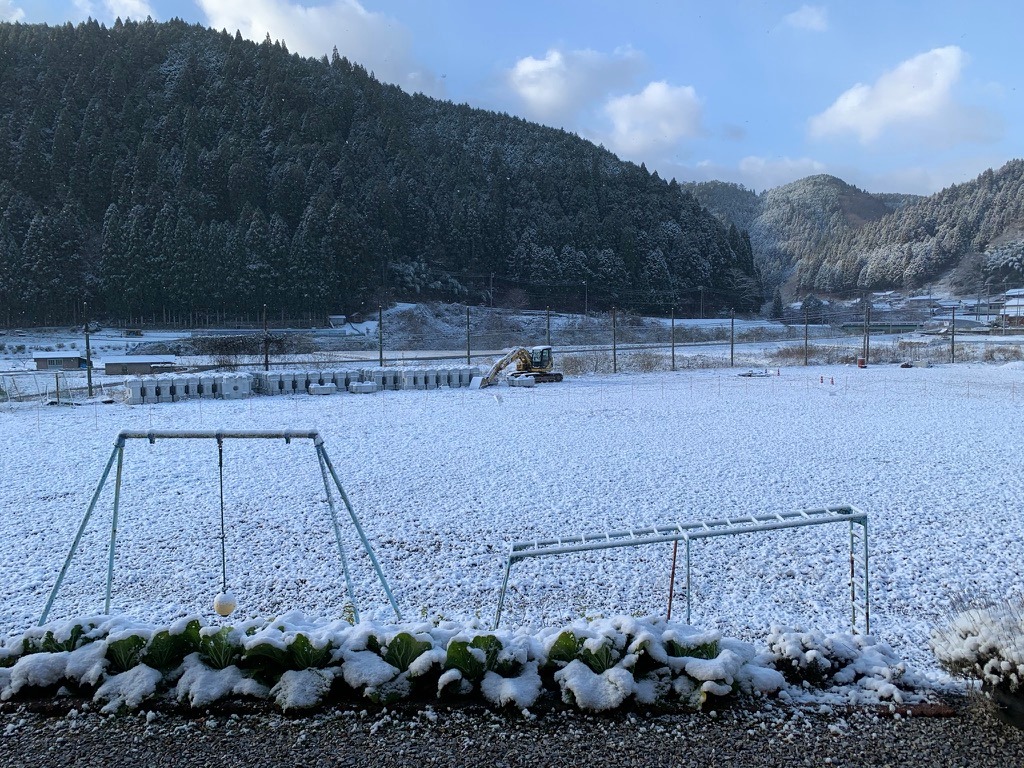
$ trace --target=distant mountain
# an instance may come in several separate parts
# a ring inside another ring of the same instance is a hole
[[[870,222],[879,220],[914,198],[913,196],[873,195],[830,175],[815,175],[757,194],[739,185],[714,182],[685,185],[709,210],[725,222],[731,222],[749,231],[756,260],[767,285],[776,286],[790,281],[802,288],[800,278],[805,264],[813,261],[828,244],[845,237]]]
[[[800,266],[799,284],[825,291],[844,290],[851,288],[919,288],[958,268],[974,269],[975,275],[960,275],[976,291],[984,282],[1021,281],[1021,259],[1024,247],[1024,160],[1013,160],[995,172],[989,168],[973,181],[949,187],[936,194],[906,205],[842,238],[837,238],[826,243],[818,259],[806,259]]]
[[[792,293],[815,292],[837,294],[869,289],[916,289],[951,274],[961,289],[975,291],[982,285],[1024,281],[1024,161],[1013,160],[997,171],[987,170],[974,181],[953,186],[931,196],[868,193],[829,175],[813,176],[757,194],[738,185],[714,182],[685,185],[714,216],[749,231],[755,259],[768,287],[783,285]]]
[[[330,311],[352,312],[402,299],[432,299],[559,308],[623,308],[692,311],[702,296],[709,309],[756,310],[764,300],[748,237],[705,212],[689,192],[576,136],[503,115],[409,94],[378,82],[362,67],[334,53],[317,60],[292,55],[281,42],[252,43],[234,35],[174,21],[117,23],[109,29],[91,20],[76,26],[0,24],[0,314],[0,323],[62,322],[76,316],[83,300],[109,318],[255,316],[322,318]]]

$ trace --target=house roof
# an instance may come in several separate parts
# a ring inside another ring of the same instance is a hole
[[[141,355],[129,355],[131,356],[111,357],[107,357],[103,358],[103,365],[112,364],[174,364],[176,360],[175,356],[171,355],[153,355],[149,356]]]
[[[38,351],[33,353],[33,360],[50,359],[67,359],[84,358],[84,353],[76,351],[56,351],[50,352]]]

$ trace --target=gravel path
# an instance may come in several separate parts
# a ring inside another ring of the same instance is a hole
[[[740,708],[696,714],[618,714],[607,718],[554,709],[530,718],[481,709],[335,710],[294,720],[268,710],[251,709],[190,715],[171,711],[105,716],[51,703],[0,706],[0,766],[92,766],[108,768],[171,765],[231,767],[261,765],[510,767],[515,766],[699,766],[732,765],[755,766],[1015,766],[1024,766],[1024,733],[995,719],[987,706],[972,698],[954,698],[942,705],[901,716],[880,710],[861,709],[848,712],[808,711],[769,704],[758,710]]]

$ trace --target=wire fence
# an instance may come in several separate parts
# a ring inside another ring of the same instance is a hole
[[[332,329],[272,329],[200,331],[136,348],[146,354],[175,354],[175,370],[321,369],[333,366],[410,366],[450,362],[486,366],[511,347],[553,346],[557,365],[566,375],[729,367],[762,368],[798,365],[895,363],[1002,362],[1024,359],[1024,335],[1000,335],[1014,329],[982,329],[987,335],[969,335],[950,323],[929,336],[920,333],[930,315],[858,312],[850,309],[830,313],[826,322],[811,322],[809,314],[792,314],[788,322],[729,317],[704,319],[642,316],[616,309],[599,313],[569,313],[439,304],[402,305],[379,313],[374,320]],[[24,372],[0,374],[0,403],[33,400],[62,404],[86,397],[85,372]],[[96,362],[94,393],[105,397],[123,384],[124,375],[104,375]]]

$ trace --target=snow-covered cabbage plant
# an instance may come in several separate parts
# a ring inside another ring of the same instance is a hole
[[[882,701],[904,703],[908,692],[928,686],[926,680],[902,662],[889,645],[869,635],[841,633],[825,634],[819,631],[806,631],[778,625],[772,627],[767,641],[768,651],[776,668],[794,685],[844,692],[844,697],[852,704]]]
[[[985,689],[996,690],[1024,697],[1024,610],[1024,601],[1007,600],[999,602],[978,598],[970,599],[962,598],[954,601],[954,606],[946,623],[933,630],[930,645],[941,666],[954,676],[981,681]]]
[[[326,701],[481,700],[497,707],[528,708],[549,691],[566,703],[588,711],[608,711],[629,702],[701,708],[708,697],[777,693],[788,685],[779,670],[828,658],[831,683],[872,680],[879,699],[884,697],[882,668],[892,677],[902,668],[886,646],[846,635],[842,652],[836,636],[774,632],[771,652],[759,652],[751,644],[658,618],[613,617],[539,629],[488,631],[476,622],[386,624],[312,621],[296,611],[270,620],[254,620],[231,626],[209,626],[196,616],[160,628],[121,617],[96,617],[34,629],[0,647],[0,701],[29,690],[44,691],[62,686],[95,700],[107,712],[136,708],[156,696],[198,708],[229,696],[272,700],[285,711],[317,707]]]

